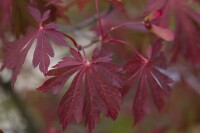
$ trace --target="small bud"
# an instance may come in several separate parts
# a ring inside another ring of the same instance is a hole
[[[144,22],[149,21],[155,20],[156,19],[162,15],[163,13],[162,9],[157,9],[159,10],[152,11],[149,15],[145,17]]]
[[[150,30],[152,28],[152,24],[149,20],[145,20],[147,21],[144,21],[144,26],[145,24],[146,29]]]

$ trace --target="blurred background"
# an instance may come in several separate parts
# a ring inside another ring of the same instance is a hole
[[[153,108],[153,112],[144,118],[145,119],[135,126],[133,126],[132,107],[133,99],[136,88],[136,86],[133,87],[128,95],[126,95],[121,106],[121,111],[115,122],[101,115],[101,122],[94,128],[94,133],[200,133],[200,71],[198,63],[194,61],[194,57],[190,57],[184,53],[188,48],[200,50],[199,32],[194,33],[191,40],[198,44],[196,47],[185,47],[188,45],[177,45],[184,48],[182,48],[180,53],[176,52],[176,59],[174,59],[174,52],[177,48],[175,42],[165,42],[164,50],[169,61],[169,68],[165,73],[171,77],[174,81],[171,85],[172,91],[167,103],[161,111],[157,111],[156,107],[152,104]],[[12,70],[7,69],[0,72],[0,133],[88,133],[82,121],[79,125],[74,122],[63,132],[56,114],[56,109],[60,99],[66,91],[71,81],[67,82],[63,90],[57,96],[49,93],[43,93],[36,90],[48,77],[44,77],[40,71],[32,66],[32,58],[34,49],[34,45],[29,52],[25,62],[21,70],[14,88],[11,87]],[[82,46],[89,46],[85,51],[90,58],[94,47],[103,45],[95,42],[99,35],[98,30],[98,26],[96,22],[94,0],[0,0],[0,66],[3,62],[5,47],[7,42],[15,40],[24,36],[29,28],[33,27],[37,27],[37,24],[27,10],[28,4],[36,7],[42,12],[49,9],[51,10],[50,18],[46,22],[56,22],[61,25],[60,30],[71,36]],[[164,0],[122,0],[114,4],[112,1],[100,0],[100,11],[104,30],[107,30],[113,26],[126,22],[141,20],[153,4],[148,4],[154,2],[156,9],[166,1]],[[121,39],[126,41],[133,45],[140,52],[145,55],[146,48],[152,42],[153,38],[152,34],[146,31],[145,27],[141,26],[129,26],[111,33],[113,38]],[[131,59],[134,55],[130,50],[123,46],[115,46],[112,44],[105,47],[114,53],[114,62],[123,65]],[[200,10],[200,0],[181,0],[189,7],[197,19],[192,19],[189,28],[194,27],[199,31],[200,22],[199,18]],[[57,63],[63,57],[69,55],[69,50],[65,47],[53,45],[55,53],[55,57],[51,59],[51,64],[49,69]],[[186,35],[178,34],[176,27],[180,26],[175,22],[177,18],[173,11],[169,10],[170,14],[168,26],[175,32],[176,40],[183,41]],[[195,59],[200,57],[200,51],[195,51]],[[181,22],[185,22],[192,17],[190,16]],[[182,32],[183,34],[188,32],[183,29]],[[175,2],[180,0],[169,0]],[[71,46],[70,41],[66,40]]]

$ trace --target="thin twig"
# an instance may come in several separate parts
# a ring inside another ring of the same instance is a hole
[[[88,48],[95,44],[96,43],[101,41],[99,39],[95,39],[93,40],[87,45],[82,47],[82,48],[86,49],[84,48]]]
[[[101,19],[99,11],[99,0],[95,0],[95,5],[97,14],[97,18],[99,26],[99,28],[102,40],[104,40],[104,32],[103,27],[101,21]]]

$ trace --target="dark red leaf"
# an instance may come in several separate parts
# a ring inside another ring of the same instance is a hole
[[[46,73],[48,69],[50,62],[50,57],[54,57],[54,52],[51,46],[48,41],[49,38],[55,42],[58,45],[68,46],[64,39],[65,37],[64,33],[62,33],[56,30],[57,26],[56,24],[52,23],[46,25],[42,25],[42,21],[43,22],[47,19],[48,19],[50,11],[46,11],[43,15],[42,18],[38,9],[31,7],[29,7],[30,12],[35,19],[38,23],[38,28],[29,33],[22,38],[11,43],[7,44],[5,55],[5,59],[3,65],[1,69],[7,68],[11,69],[15,69],[14,70],[12,81],[13,86],[15,82],[18,74],[19,74],[21,67],[24,63],[26,57],[29,50],[33,44],[34,41],[37,40],[36,45],[35,51],[33,57],[33,66],[35,67],[39,66],[39,68],[42,73]]]
[[[166,60],[163,53],[160,51],[161,47],[161,45],[159,41],[154,45],[153,49],[151,48],[148,52],[149,58],[147,59],[139,57],[135,57],[132,61],[128,62],[124,68],[127,72],[129,75],[129,81],[131,84],[134,83],[137,78],[139,78],[138,88],[137,89],[135,95],[133,106],[133,113],[135,124],[141,120],[143,119],[143,117],[151,111],[149,99],[149,97],[150,93],[156,106],[160,111],[164,105],[165,99],[169,93],[170,89],[169,85],[172,81],[169,77],[162,72],[160,71],[166,69]],[[124,91],[127,92],[127,90]]]
[[[119,89],[122,89],[125,85],[124,81],[124,77],[121,73],[122,69],[120,66],[116,65],[110,63],[112,54],[109,53],[102,50],[100,51],[97,49],[94,50],[92,59],[90,61],[83,59],[80,53],[73,49],[69,49],[73,57],[66,57],[54,67],[56,69],[51,70],[46,74],[49,76],[55,76],[48,80],[40,87],[37,89],[46,92],[48,91],[57,92],[62,88],[63,88],[64,84],[72,74],[76,74],[68,90],[63,97],[60,102],[57,110],[60,121],[62,124],[63,128],[65,128],[69,125],[74,117],[78,123],[84,118],[85,125],[88,125],[90,132],[91,132],[95,125],[95,124],[99,122],[99,117],[102,112],[104,115],[113,119],[116,119],[119,109],[120,109],[119,104],[121,101],[121,94]],[[84,82],[84,93],[85,97],[83,99],[83,95],[82,91],[83,89],[82,85]]]
[[[146,78],[145,80],[146,77],[142,77],[139,82],[138,89],[137,88],[136,92],[132,108],[134,119],[134,124],[137,124],[140,120],[144,118],[145,115],[150,113],[150,105],[148,101],[148,90],[146,86],[147,86],[146,81],[145,83]]]
[[[36,8],[34,8],[30,6],[29,9],[29,11],[34,18],[37,22],[37,23],[41,23],[42,17],[40,11]]]

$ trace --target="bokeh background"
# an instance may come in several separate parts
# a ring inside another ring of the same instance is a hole
[[[126,95],[121,106],[121,111],[115,122],[101,115],[101,122],[95,128],[94,133],[200,133],[200,68],[187,61],[183,57],[179,57],[175,62],[169,62],[169,69],[165,72],[175,81],[171,85],[172,91],[167,103],[161,111],[157,111],[153,104],[153,112],[145,117],[145,119],[133,127],[132,105],[134,94],[137,87],[133,86],[130,93]],[[39,92],[35,89],[44,83],[46,79],[37,68],[33,68],[31,61],[34,47],[32,47],[20,73],[14,88],[11,87],[11,82],[12,70],[5,70],[0,73],[0,132],[9,133],[86,133],[87,129],[82,122],[77,125],[74,121],[66,130],[62,130],[56,115],[56,109],[59,101],[68,87],[71,81],[67,82],[62,92],[57,95]],[[18,39],[24,35],[29,28],[37,26],[34,20],[27,10],[28,4],[37,7],[41,12],[50,9],[51,11],[49,22],[58,22],[61,26],[60,30],[72,36],[77,42],[83,46],[87,45],[94,41],[98,35],[98,26],[96,22],[94,0],[81,0],[82,2],[77,3],[78,0],[0,0],[0,66],[3,63],[5,47],[7,42]],[[105,30],[113,26],[126,22],[140,20],[145,15],[145,9],[152,0],[122,0],[124,11],[121,5],[112,7],[109,2],[103,0],[99,0],[103,26]],[[148,45],[152,42],[152,34],[146,31],[144,27],[138,26],[128,26],[112,33],[112,37],[124,40],[128,42],[144,55]],[[105,47],[114,53],[114,62],[123,65],[135,55],[130,50],[123,46],[116,46],[113,44]],[[51,59],[51,66],[55,65],[63,57],[70,54],[68,48],[52,45],[55,51],[55,57]],[[198,0],[183,0],[193,9],[200,14],[200,5]],[[165,42],[166,45],[164,49],[169,61],[171,56],[171,51],[173,51],[173,42]],[[90,57],[94,48],[102,45],[97,42],[92,44],[86,51],[87,55]],[[175,25],[171,17],[170,29],[175,30]],[[199,23],[193,22],[193,25],[199,27]],[[181,35],[179,39],[183,39]],[[199,34],[193,36],[199,36]]]

